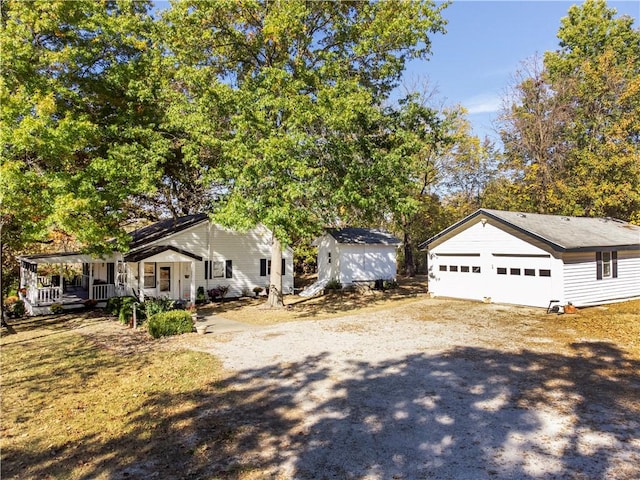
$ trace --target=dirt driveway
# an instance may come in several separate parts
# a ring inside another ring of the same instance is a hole
[[[606,336],[584,336],[576,327],[577,316],[546,315],[542,310],[423,298],[411,304],[367,314],[262,327],[217,329],[214,318],[213,333],[166,342],[166,346],[192,348],[217,355],[230,373],[226,384],[237,393],[238,404],[223,411],[202,412],[202,416],[223,414],[226,422],[234,426],[231,454],[211,467],[211,472],[240,472],[247,468],[260,474],[254,478],[356,479],[633,479],[640,478],[640,360]]]

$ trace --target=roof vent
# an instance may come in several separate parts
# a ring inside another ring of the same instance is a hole
[[[568,217],[561,217],[561,220],[569,222],[567,221],[570,221],[570,218]]]
[[[526,218],[526,214],[522,213],[517,213],[517,217],[518,216],[522,218]]]

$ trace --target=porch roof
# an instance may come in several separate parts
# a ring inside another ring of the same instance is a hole
[[[32,264],[57,264],[80,263],[103,262],[106,260],[104,259],[93,257],[89,254],[85,254],[76,252],[63,253],[57,252],[59,253],[41,254],[19,256],[18,259],[21,261]]]
[[[180,260],[194,259],[202,262],[202,257],[182,249],[169,245],[158,245],[147,247],[125,254],[124,259],[127,262],[139,262],[164,253],[170,251],[177,253],[180,256],[187,257]],[[163,259],[156,259],[161,261]]]

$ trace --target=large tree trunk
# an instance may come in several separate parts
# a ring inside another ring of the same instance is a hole
[[[284,307],[282,289],[282,249],[279,240],[273,236],[272,241],[271,263],[270,278],[268,301],[268,305],[272,307],[279,307],[277,308]]]
[[[416,273],[415,272],[415,261],[413,251],[413,243],[409,233],[405,231],[404,234],[404,242],[403,240],[404,247],[405,275],[410,277],[414,277]]]

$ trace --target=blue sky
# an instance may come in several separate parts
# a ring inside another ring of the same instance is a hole
[[[502,97],[522,62],[548,50],[556,50],[558,46],[557,34],[562,16],[566,16],[570,6],[581,2],[550,1],[454,1],[442,14],[448,21],[447,34],[433,37],[431,57],[429,61],[416,61],[410,65],[405,75],[405,84],[421,84],[428,80],[428,86],[437,88],[437,97],[448,105],[461,104],[467,108],[476,135],[487,136],[497,140],[492,124],[498,113]],[[619,15],[626,14],[636,19],[636,28],[640,17],[640,1],[608,1],[609,8],[615,8]]]

